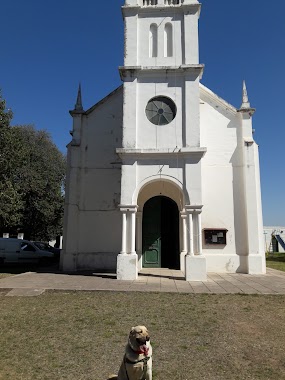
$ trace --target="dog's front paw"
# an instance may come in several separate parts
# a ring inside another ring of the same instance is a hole
[[[118,376],[116,375],[109,375],[108,379],[106,380],[117,380],[118,378]]]

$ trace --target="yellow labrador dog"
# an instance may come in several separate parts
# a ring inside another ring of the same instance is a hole
[[[152,380],[152,348],[150,342],[150,338],[148,330],[145,326],[137,326],[132,328],[129,334],[128,344],[126,346],[125,350],[125,354],[121,365],[119,371],[118,376],[112,376],[107,380]]]

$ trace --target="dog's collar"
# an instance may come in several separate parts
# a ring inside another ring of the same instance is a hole
[[[142,362],[144,362],[146,364],[150,358],[150,356],[146,356],[142,359],[137,361],[131,361],[131,360],[127,358],[126,354],[125,356],[125,361],[129,364],[136,364]]]
[[[134,351],[136,354],[140,355],[141,354],[145,354],[143,355],[148,356],[149,348],[148,348],[144,351],[142,350]]]

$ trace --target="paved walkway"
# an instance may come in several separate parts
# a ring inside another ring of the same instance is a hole
[[[137,281],[118,281],[115,274],[92,273],[71,275],[58,273],[44,273],[28,272],[0,279],[0,289],[4,290],[7,296],[36,296],[41,294],[46,290],[79,290],[94,291],[98,290],[111,291],[139,291],[185,293],[232,294],[236,293],[253,294],[285,294],[285,272],[269,269],[266,275],[224,274],[209,273],[207,282],[186,282],[181,272],[167,269],[143,269]]]

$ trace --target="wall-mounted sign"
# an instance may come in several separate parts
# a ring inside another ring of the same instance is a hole
[[[205,244],[214,244],[225,245],[227,244],[226,239],[226,235],[228,230],[224,229],[204,229],[204,234]]]

